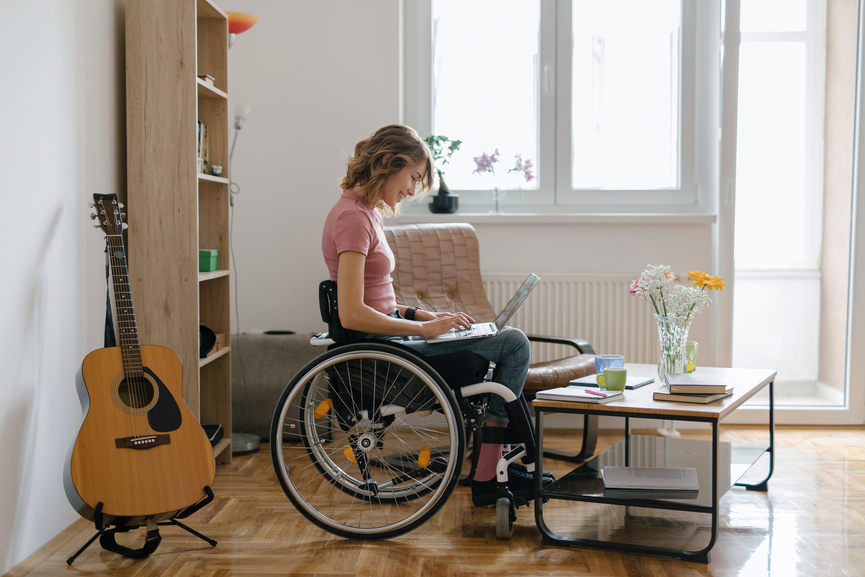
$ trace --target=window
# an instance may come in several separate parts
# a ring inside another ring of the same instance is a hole
[[[455,154],[447,169],[449,187],[462,190],[492,189],[496,186],[512,188],[537,189],[536,178],[527,181],[504,171],[514,166],[516,155],[536,168],[538,160],[538,113],[537,90],[540,0],[479,0],[470,2],[441,0],[433,3],[434,40],[433,47],[433,125],[435,133],[458,138],[464,143],[460,154]],[[493,155],[497,149],[500,161],[494,173],[472,174],[477,167],[472,158],[484,154]]]
[[[711,212],[708,192],[717,188],[713,174],[717,145],[719,4],[692,0],[534,0],[422,0],[406,3],[405,120],[423,135],[434,134],[462,140],[461,149],[451,157],[444,174],[450,190],[461,194],[460,210],[488,209],[495,190],[506,191],[502,199],[505,212],[575,210],[593,212]],[[476,172],[475,158],[499,150],[494,174]],[[706,61],[698,87],[697,54],[703,54]],[[525,180],[526,171],[509,170],[530,161],[531,180]],[[700,113],[705,120],[698,143],[696,119]]]
[[[737,271],[819,271],[823,209],[823,148],[825,7],[812,7],[810,15],[807,8],[820,2],[801,0],[745,0],[742,4],[741,30],[737,166],[736,237],[735,258]]]
[[[679,90],[679,0],[634,3],[627,0],[606,0],[602,2],[575,2],[572,9],[572,30],[573,38],[571,88],[571,186],[575,189],[613,189],[628,190],[676,188],[678,184]]]

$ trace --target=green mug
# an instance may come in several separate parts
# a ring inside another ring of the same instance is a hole
[[[627,371],[625,368],[609,367],[604,369],[603,373],[596,375],[596,381],[601,389],[613,391],[624,391],[627,378]]]

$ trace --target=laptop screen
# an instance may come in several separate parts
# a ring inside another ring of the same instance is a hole
[[[533,273],[530,274],[521,286],[516,292],[495,320],[495,324],[498,329],[502,330],[513,315],[540,280],[540,278]]]

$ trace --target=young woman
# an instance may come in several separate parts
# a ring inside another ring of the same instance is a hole
[[[463,312],[430,312],[396,303],[391,276],[396,262],[384,236],[382,217],[396,214],[403,199],[427,192],[431,188],[433,163],[430,150],[411,127],[391,124],[378,130],[368,138],[357,143],[353,156],[348,160],[346,176],[341,181],[342,196],[328,215],[323,230],[322,249],[331,279],[337,282],[341,326],[360,338],[408,337],[399,341],[426,356],[434,356],[467,349],[495,363],[495,380],[520,395],[525,381],[530,357],[530,342],[520,330],[508,326],[496,336],[432,344],[408,338],[414,336],[429,338],[474,323],[473,319]],[[494,505],[496,488],[495,469],[501,454],[501,445],[484,443],[472,485],[472,501],[477,506]],[[530,500],[534,498],[534,480],[522,466],[512,465],[509,469],[509,488],[516,495]],[[500,397],[493,395],[487,410],[486,427],[504,427],[507,423],[506,409]]]

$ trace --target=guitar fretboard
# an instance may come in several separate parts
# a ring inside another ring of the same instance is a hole
[[[107,235],[109,260],[113,282],[116,314],[124,371],[127,377],[139,377],[143,376],[139,339],[131,295],[125,251],[121,235]]]

